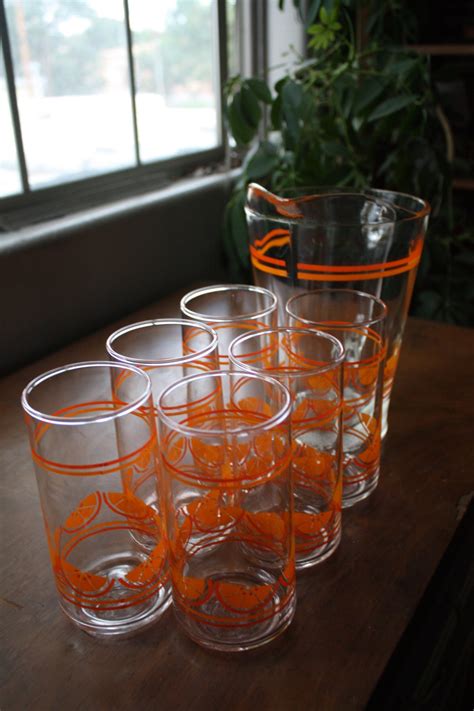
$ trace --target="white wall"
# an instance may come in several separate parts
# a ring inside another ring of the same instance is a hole
[[[294,61],[295,54],[289,49],[292,44],[298,52],[302,53],[304,46],[304,28],[298,13],[291,0],[286,0],[284,11],[279,11],[277,0],[267,0],[267,17],[268,21],[267,38],[267,52],[268,82],[271,87],[287,72],[288,68]]]

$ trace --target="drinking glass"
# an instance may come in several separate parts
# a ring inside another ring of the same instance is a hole
[[[150,507],[141,495],[139,482],[144,479],[154,480],[158,459],[156,426],[152,408],[150,378],[136,367],[97,361],[72,364],[48,372],[32,380],[23,391],[22,398],[53,571],[61,608],[68,618],[83,630],[95,636],[113,637],[130,635],[154,622],[166,609],[171,601],[168,563],[161,519],[155,507]],[[155,543],[150,550],[144,550],[136,536],[146,536]],[[110,377],[118,373],[122,379]]]
[[[368,189],[358,193],[353,190],[337,188],[295,188],[278,197],[255,183],[248,187],[246,211],[252,264],[255,283],[272,291],[278,296],[281,310],[290,297],[303,291],[340,287],[358,290],[381,298],[388,307],[386,323],[387,356],[384,375],[382,436],[387,433],[390,396],[399,357],[403,333],[420,260],[430,211],[430,205],[420,198],[387,190]]]
[[[220,371],[188,377],[165,389],[158,401],[161,438],[163,500],[165,507],[175,612],[179,623],[193,640],[206,647],[227,651],[237,651],[260,646],[276,637],[291,623],[295,608],[294,537],[292,527],[291,445],[289,432],[290,396],[285,386],[270,377]]]
[[[248,285],[233,284],[204,287],[187,293],[181,300],[181,311],[184,316],[199,322],[206,323],[214,329],[218,336],[219,363],[221,368],[228,368],[228,348],[233,339],[242,334],[248,332],[276,327],[278,318],[277,309],[278,304],[276,296],[265,288]]]
[[[343,507],[348,507],[369,496],[378,484],[380,468],[381,428],[381,413],[384,361],[386,353],[385,340],[385,319],[387,308],[381,300],[371,295],[348,289],[321,289],[297,295],[289,299],[286,307],[289,325],[296,327],[310,327],[329,333],[341,341],[345,349],[343,403]]]
[[[152,386],[152,397],[154,404],[165,387],[188,375],[218,369],[217,348],[217,336],[213,330],[206,325],[182,319],[156,319],[131,324],[116,331],[107,338],[106,349],[110,359],[139,367],[149,375]],[[155,477],[152,472],[148,479],[142,478],[135,483],[140,489],[140,494],[149,506],[155,507],[157,500]],[[142,534],[136,537],[145,547],[153,547],[155,542]],[[123,377],[119,370],[115,377]]]
[[[203,323],[194,322],[186,319],[154,319],[128,325],[112,333],[106,341],[106,350],[111,360],[127,363],[139,367],[149,375],[152,385],[153,399],[155,403],[165,387],[186,376],[217,369],[218,365],[217,346],[217,335],[210,327]]]
[[[292,469],[294,492],[294,526],[296,550],[296,568],[301,569],[312,566],[325,560],[334,553],[341,539],[341,504],[342,484],[341,461],[342,368],[344,350],[340,342],[329,334],[306,329],[279,328],[240,336],[232,342],[229,351],[231,369],[268,375],[277,379],[289,389],[292,400],[291,429],[292,445]]]

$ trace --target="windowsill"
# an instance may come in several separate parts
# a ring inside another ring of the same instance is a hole
[[[0,255],[30,246],[33,242],[52,240],[65,237],[70,233],[93,225],[98,227],[101,223],[111,220],[116,220],[140,211],[155,207],[170,201],[178,200],[194,193],[214,187],[221,186],[230,187],[238,174],[240,169],[234,169],[224,173],[182,179],[174,182],[171,185],[138,195],[120,199],[103,205],[78,211],[64,217],[60,217],[0,234]]]

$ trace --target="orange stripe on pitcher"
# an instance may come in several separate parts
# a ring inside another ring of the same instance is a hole
[[[366,265],[325,265],[297,263],[297,277],[304,280],[315,281],[358,281],[398,275],[416,267],[420,261],[423,243],[418,239],[411,253],[407,257],[387,262],[383,262]],[[250,246],[251,261],[254,267],[260,270],[277,276],[288,277],[285,260],[269,256],[265,253],[273,247],[278,247],[289,243],[290,237],[280,236],[276,239],[272,239],[277,233],[284,236],[284,230],[273,230],[261,240],[256,240],[254,244]]]

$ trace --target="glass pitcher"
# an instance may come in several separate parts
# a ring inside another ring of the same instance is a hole
[[[423,246],[430,210],[429,204],[420,198],[387,190],[368,189],[363,192],[337,188],[297,188],[286,191],[283,196],[277,196],[256,184],[250,184],[247,193],[246,213],[249,236],[250,255],[255,283],[270,290],[278,297],[282,322],[286,301],[298,292],[337,286],[370,293],[382,299],[388,307],[387,324],[387,353],[384,371],[382,437],[387,433],[390,396],[401,348],[402,337]]]

